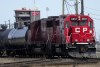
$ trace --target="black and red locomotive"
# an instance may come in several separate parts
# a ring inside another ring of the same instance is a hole
[[[85,53],[86,56],[93,54],[95,54],[96,49],[95,48],[95,38],[94,23],[93,21],[89,16],[85,15],[65,15],[67,16],[63,16],[47,17],[49,18],[39,20],[32,23],[30,27],[31,35],[31,44],[36,46],[36,48],[40,48],[41,49],[36,49],[36,51],[42,51],[44,53],[48,54],[48,53],[54,56],[54,55],[58,55],[62,56],[67,55],[76,56],[80,56],[80,55]]]

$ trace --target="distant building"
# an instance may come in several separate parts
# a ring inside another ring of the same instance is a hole
[[[19,10],[15,10],[15,21],[16,19],[15,23],[15,27],[21,27],[26,26],[30,23],[31,23],[36,20],[40,19],[40,11],[38,10],[34,10],[23,8]]]

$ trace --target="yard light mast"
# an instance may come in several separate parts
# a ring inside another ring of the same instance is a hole
[[[65,7],[64,5],[65,1],[66,0],[62,0],[62,15],[64,15]]]

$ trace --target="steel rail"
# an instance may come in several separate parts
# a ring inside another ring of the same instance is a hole
[[[14,62],[4,63],[0,63],[0,67],[5,66],[19,65],[27,65],[31,64],[44,65],[58,64],[78,64],[91,63],[95,63],[100,62],[100,58],[69,58],[63,59],[65,58],[53,59],[49,59],[41,58],[39,59],[32,60],[22,61]]]

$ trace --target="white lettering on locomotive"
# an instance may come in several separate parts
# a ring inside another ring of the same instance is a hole
[[[75,32],[79,33],[80,32],[80,28],[75,28]],[[86,30],[87,32],[87,28],[83,28],[83,34]]]
[[[75,32],[79,33],[80,32],[80,28],[75,28]]]
[[[87,28],[83,28],[83,32],[87,31]]]

